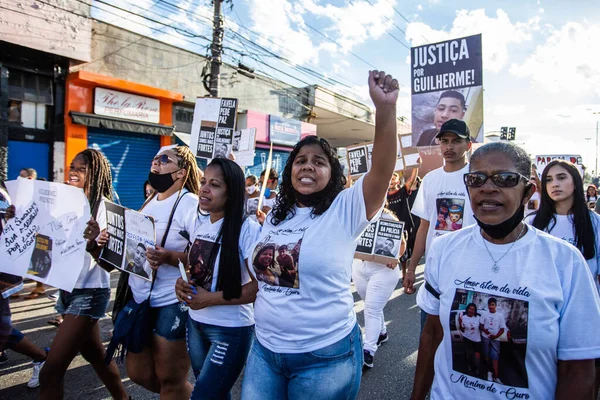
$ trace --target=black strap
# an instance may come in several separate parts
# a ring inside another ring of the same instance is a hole
[[[438,292],[426,281],[425,283],[425,287],[427,291],[431,294],[437,299],[439,300],[440,298],[440,293]]]
[[[191,192],[187,191],[180,195],[177,199],[172,209],[166,228],[165,232],[161,241],[161,248],[165,246],[168,235],[176,210],[178,207],[179,203],[184,196]],[[153,270],[152,278],[152,282],[148,299],[150,299],[151,293],[153,289],[155,283],[157,270]]]

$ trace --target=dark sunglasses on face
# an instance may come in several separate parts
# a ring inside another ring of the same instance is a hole
[[[176,161],[171,158],[166,154],[160,154],[162,155],[158,155],[153,158],[152,163],[157,162],[161,165],[165,165],[171,162],[176,163]]]
[[[474,172],[470,173],[464,174],[464,182],[467,187],[474,188],[482,187],[490,178],[496,187],[505,188],[516,187],[520,180],[527,182],[530,179],[518,173],[512,172],[502,172],[489,176],[483,173]]]

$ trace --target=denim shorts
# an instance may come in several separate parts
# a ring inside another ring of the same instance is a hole
[[[169,341],[185,340],[186,336],[186,327],[188,319],[188,307],[183,303],[176,303],[166,306],[152,308],[152,314],[154,326],[153,333]]]
[[[499,360],[500,346],[500,341],[496,340],[491,340],[487,338],[482,336],[482,343],[481,341],[482,346],[483,354],[488,357],[492,360]]]
[[[85,288],[83,289],[75,289],[71,292],[60,290],[59,296],[55,308],[58,313],[63,315],[68,314],[70,315],[90,317],[97,320],[104,317],[110,300],[110,288]]]

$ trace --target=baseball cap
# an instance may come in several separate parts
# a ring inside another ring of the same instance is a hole
[[[456,119],[450,119],[441,126],[440,131],[436,136],[437,139],[446,132],[450,132],[455,134],[463,139],[470,139],[470,132],[468,127],[464,121]]]

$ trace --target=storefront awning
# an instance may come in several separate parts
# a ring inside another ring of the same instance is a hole
[[[71,116],[73,123],[92,127],[116,130],[138,133],[149,134],[163,136],[172,136],[173,134],[174,127],[170,126],[152,123],[135,121],[119,118],[98,115],[71,111],[69,114]]]

